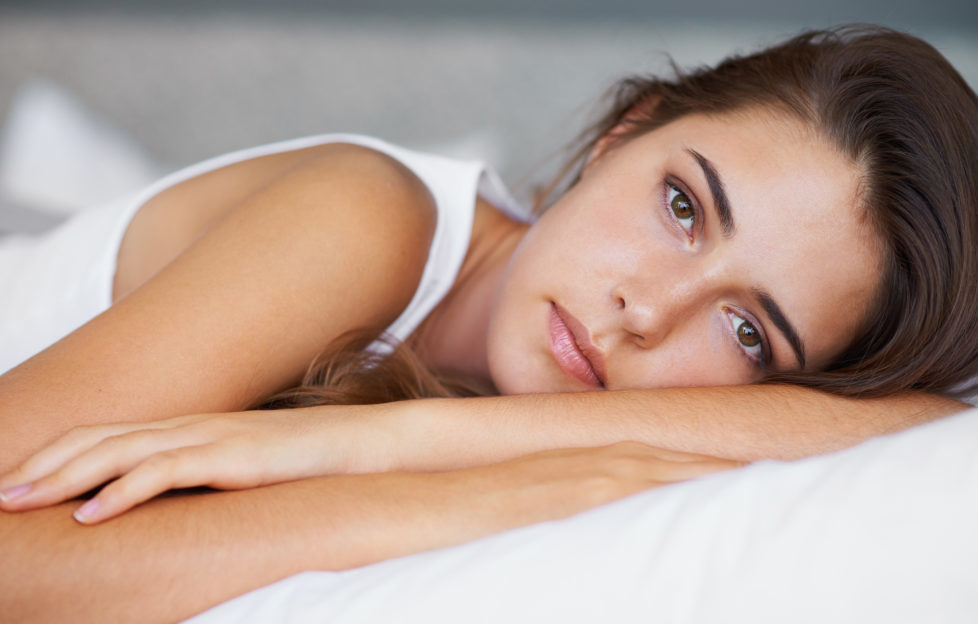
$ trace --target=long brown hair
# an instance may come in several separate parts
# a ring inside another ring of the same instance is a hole
[[[483,396],[493,393],[492,387],[463,375],[455,375],[450,372],[435,373],[427,367],[408,344],[400,343],[372,328],[347,332],[331,344],[308,368],[300,384],[270,397],[260,407],[264,409],[294,408],[321,405],[362,405],[422,398]]]
[[[885,248],[879,293],[855,340],[824,371],[777,373],[766,381],[798,384],[850,396],[878,396],[911,388],[946,393],[978,375],[978,99],[957,71],[931,45],[907,34],[875,26],[847,26],[829,30],[807,32],[755,54],[729,57],[714,67],[685,72],[676,67],[674,79],[637,75],[620,81],[611,92],[612,107],[581,139],[576,153],[549,187],[550,198],[574,182],[597,141],[615,131],[612,146],[692,113],[720,114],[757,106],[774,107],[804,121],[833,142],[842,153],[865,170],[863,202]],[[322,366],[334,367],[351,352],[338,346],[307,377],[307,382],[321,377]],[[371,385],[400,387],[406,378],[382,380],[390,371],[372,365],[362,371],[378,375]],[[452,395],[455,387],[426,383],[422,393],[412,390],[409,396]],[[400,347],[393,358],[408,363],[406,377],[417,377],[420,363]]]

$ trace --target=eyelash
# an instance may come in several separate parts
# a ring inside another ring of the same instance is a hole
[[[724,311],[730,321],[731,333],[739,348],[752,363],[763,371],[767,367],[768,355],[767,340],[759,324],[750,319],[746,314],[726,307]],[[740,329],[745,326],[755,332],[759,342],[755,345],[745,345],[741,340]]]
[[[700,217],[700,210],[697,203],[692,200],[689,195],[674,184],[666,180],[665,185],[664,207],[667,213],[691,241],[694,237],[694,232]],[[686,200],[692,213],[689,217],[681,218],[677,215],[672,204],[675,199],[680,196],[685,197]],[[690,223],[684,224],[685,220]]]
[[[731,333],[739,348],[755,367],[759,368],[763,371],[767,365],[769,351],[765,335],[761,328],[760,324],[752,320],[746,313],[724,307],[724,312],[730,322]],[[664,208],[673,221],[687,236],[692,241],[697,228],[702,226],[701,211],[698,204],[685,192],[674,183],[665,181]],[[673,207],[673,201],[680,196],[684,197],[692,213],[689,217],[680,218]],[[741,340],[740,329],[746,325],[746,331],[754,330],[760,340],[757,345],[745,345]]]

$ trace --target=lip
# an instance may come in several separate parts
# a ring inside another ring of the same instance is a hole
[[[564,372],[592,389],[603,389],[607,378],[603,356],[591,341],[588,330],[582,323],[566,310],[552,302],[549,326],[551,350],[557,363]]]

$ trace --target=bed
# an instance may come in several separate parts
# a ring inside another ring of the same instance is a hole
[[[978,612],[978,410],[970,410],[947,419],[874,440],[834,454],[792,462],[761,462],[748,467],[640,494],[565,520],[535,525],[451,548],[415,555],[341,573],[305,572],[225,603],[189,620],[194,624],[221,624],[246,621],[361,623],[549,622],[790,623],[974,623]]]

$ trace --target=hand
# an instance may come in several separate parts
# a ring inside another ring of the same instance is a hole
[[[369,531],[369,537],[356,539],[352,543],[369,545],[367,553],[359,552],[353,559],[353,565],[362,565],[388,558],[462,543],[488,535],[535,523],[561,519],[642,491],[741,466],[741,462],[661,449],[636,442],[620,442],[609,446],[552,450],[540,452],[499,463],[442,472],[421,474],[393,473],[370,475],[355,485],[355,498],[348,503],[353,507],[360,530]],[[345,480],[350,477],[336,477],[333,481]],[[386,523],[376,521],[382,517],[389,519]]]
[[[637,442],[627,441],[600,447],[561,449],[540,452],[497,464],[456,471],[491,482],[485,489],[492,490],[492,481],[508,492],[520,491],[529,495],[528,510],[533,517],[526,518],[522,524],[565,517],[645,490],[680,482],[717,472],[744,466],[745,462],[664,449]]]
[[[104,521],[169,489],[206,486],[218,489],[243,489],[326,474],[363,471],[350,457],[355,448],[342,449],[336,440],[328,444],[331,432],[348,447],[357,447],[341,435],[343,425],[366,415],[351,414],[348,409],[334,416],[306,410],[255,411],[225,414],[190,415],[149,423],[96,425],[75,428],[0,479],[0,510],[23,511],[48,506],[73,498],[104,483],[112,481],[75,513],[75,518],[86,525]]]
[[[98,494],[74,513],[77,521],[92,525],[121,514],[136,505],[170,489],[203,486],[219,489],[244,489],[321,475],[363,472],[379,472],[391,469],[391,445],[376,444],[370,440],[386,437],[378,406],[346,406],[325,414],[320,410],[286,410],[186,416],[148,423],[97,425],[76,428],[0,479],[0,510],[24,511],[60,503],[110,481]],[[668,451],[637,443],[621,443],[607,447],[548,451],[473,470],[492,480],[506,474],[507,483],[534,487],[542,483],[569,486],[568,496],[554,497],[558,506],[587,497],[584,509],[645,489],[742,464],[699,455]]]
[[[636,442],[620,442],[609,446],[548,450],[497,463],[433,473],[388,472],[380,474],[328,477],[278,487],[311,487],[310,495],[329,509],[319,515],[320,526],[328,526],[330,553],[335,558],[327,569],[344,569],[427,550],[455,545],[530,524],[564,518],[647,489],[675,483],[740,466],[741,462],[661,449]]]

